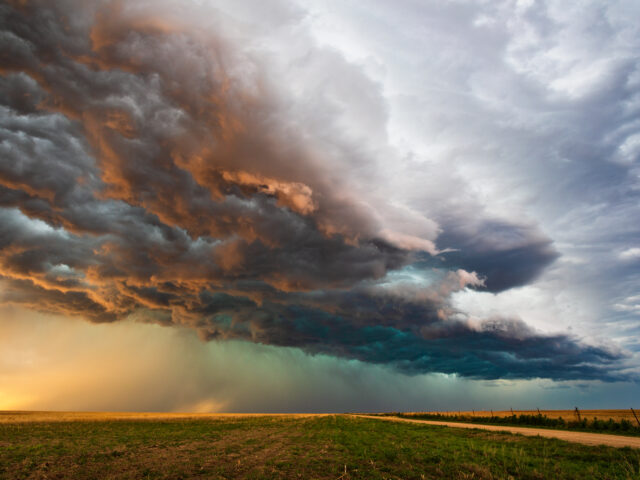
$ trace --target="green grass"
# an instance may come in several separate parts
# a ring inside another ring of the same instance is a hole
[[[259,417],[179,420],[122,420],[0,424],[0,478],[13,479],[39,478],[114,479],[248,478],[253,479],[281,478],[292,479],[495,479],[640,479],[640,450],[593,447],[536,437],[527,437],[476,430],[467,430],[340,416],[299,418]]]
[[[407,414],[401,413],[389,413],[380,415],[420,420],[427,420],[484,424],[512,426],[521,426],[575,431],[614,434],[626,436],[640,436],[640,428],[625,419],[618,421],[597,419],[565,420],[561,418],[551,418],[544,415],[533,415],[523,414],[519,415],[483,417],[464,415],[448,415],[424,413]]]

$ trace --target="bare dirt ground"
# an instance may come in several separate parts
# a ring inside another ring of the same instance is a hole
[[[471,429],[480,429],[501,432],[507,432],[519,434],[527,436],[538,436],[550,438],[555,438],[571,442],[579,443],[587,445],[604,445],[616,447],[623,447],[640,448],[640,437],[632,437],[616,435],[582,432],[558,430],[523,427],[519,427],[488,425],[454,422],[449,422],[422,420],[416,420],[404,418],[362,415],[355,415],[359,417],[390,421],[416,423]]]

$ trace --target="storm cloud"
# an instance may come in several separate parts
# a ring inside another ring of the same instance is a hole
[[[483,379],[530,378],[622,380],[629,377],[621,365],[627,354],[619,348],[589,345],[568,334],[542,334],[515,317],[476,318],[452,306],[451,294],[468,289],[498,292],[530,283],[559,256],[551,240],[534,224],[457,208],[453,192],[442,194],[424,213],[411,202],[391,202],[379,164],[399,154],[386,139],[387,107],[378,84],[332,49],[317,45],[310,36],[298,32],[299,47],[286,61],[278,57],[278,36],[250,29],[232,7],[162,2],[91,1],[4,2],[0,9],[0,301],[42,311],[83,317],[97,323],[127,319],[192,327],[205,339],[238,339],[387,365],[408,373],[442,372]],[[293,35],[305,12],[284,2],[273,2],[269,26]]]

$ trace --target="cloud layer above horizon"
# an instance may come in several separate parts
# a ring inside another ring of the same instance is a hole
[[[235,339],[388,366],[410,374],[437,372],[479,379],[627,380],[636,378],[628,345],[586,341],[567,331],[544,332],[508,311],[477,315],[461,307],[460,299],[482,294],[497,298],[534,284],[549,270],[562,277],[570,249],[588,241],[558,233],[572,219],[522,211],[523,199],[543,192],[540,211],[575,200],[574,213],[586,208],[578,183],[591,175],[593,190],[608,194],[598,205],[609,212],[612,192],[599,184],[608,176],[637,196],[638,127],[637,121],[640,62],[624,49],[639,37],[615,23],[625,19],[606,17],[622,38],[614,53],[583,65],[555,42],[551,59],[530,54],[548,36],[524,28],[519,43],[497,48],[503,40],[499,31],[486,35],[487,62],[499,60],[528,81],[495,85],[480,69],[462,74],[475,98],[457,105],[447,98],[441,113],[428,95],[412,99],[413,80],[408,75],[385,82],[377,77],[385,54],[364,63],[337,49],[311,6],[286,2],[67,1],[11,1],[0,4],[0,303],[106,323],[129,320],[194,328],[202,339]],[[528,178],[534,186],[545,183],[546,161],[565,169],[580,142],[595,131],[604,138],[595,150],[582,144],[584,160],[555,192],[507,188]],[[512,136],[489,135],[493,143],[480,144],[458,114],[483,117],[487,110],[500,113],[482,134],[501,128],[508,118]],[[497,29],[495,16],[478,16],[464,3],[420,13],[420,18],[435,19],[449,8],[460,8],[458,21],[468,21],[469,36],[477,29]],[[616,271],[628,284],[637,275],[636,231],[627,231]],[[618,130],[579,123],[587,114],[571,104],[587,98],[595,106],[612,105],[604,114]],[[604,94],[627,81],[626,113],[614,111],[618,105]],[[633,309],[633,291],[626,291],[616,310]],[[410,138],[421,123],[428,135],[421,147]],[[428,112],[438,111],[440,133],[428,127]],[[472,65],[469,59],[451,58],[451,71]],[[528,111],[508,112],[521,106],[521,98],[538,100]],[[540,75],[555,75],[544,94],[540,93]],[[459,151],[436,150],[450,136]],[[545,139],[554,151],[531,146]],[[563,57],[573,70],[558,74],[563,65]],[[581,137],[564,128],[573,122]],[[558,103],[567,113],[553,116]]]

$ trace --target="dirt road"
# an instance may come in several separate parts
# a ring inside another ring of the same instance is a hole
[[[640,448],[640,437],[635,437],[605,434],[558,430],[534,428],[476,424],[468,423],[405,419],[407,418],[362,415],[354,415],[357,417],[391,421],[415,423],[444,426],[459,428],[491,430],[491,431],[515,433],[528,436],[538,436],[552,438],[589,445],[604,445],[616,447],[625,447]]]

